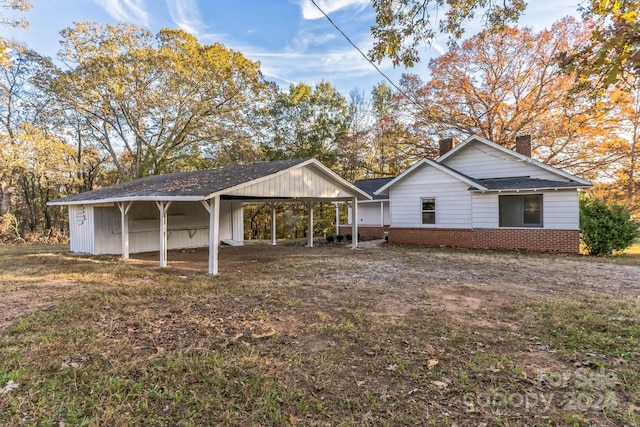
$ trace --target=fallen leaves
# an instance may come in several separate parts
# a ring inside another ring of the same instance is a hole
[[[431,369],[439,364],[439,361],[435,359],[429,359],[426,363],[427,368],[430,369]]]
[[[13,380],[9,380],[1,390],[0,388],[0,394],[6,394],[13,390],[17,389],[19,386],[19,384],[14,382]]]

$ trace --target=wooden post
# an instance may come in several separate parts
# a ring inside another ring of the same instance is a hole
[[[339,229],[340,223],[340,213],[339,209],[340,205],[339,203],[335,203],[336,215],[336,236],[340,234],[340,227]]]
[[[130,202],[121,202],[117,204],[118,207],[121,213],[121,250],[123,259],[129,259],[129,237],[128,216],[128,212],[133,202],[129,201]]]
[[[277,244],[276,239],[276,230],[277,232],[276,223],[276,209],[277,205],[275,203],[270,205],[271,207],[271,245],[275,246]]]
[[[308,240],[307,245],[309,247],[313,247],[313,211],[314,203],[312,202],[308,202],[308,225],[307,236]]]
[[[219,233],[220,203],[220,196],[215,196],[214,198],[210,199],[208,203],[206,201],[202,201],[202,203],[209,213],[209,249],[208,270],[208,274],[213,275],[218,275],[218,263],[219,241]]]
[[[358,216],[357,209],[358,211],[357,199],[355,196],[352,200],[352,210],[351,208],[352,214],[352,249],[356,249],[358,246]]]
[[[168,222],[167,213],[170,206],[172,202],[155,201],[160,213],[160,267],[167,267],[167,234]]]

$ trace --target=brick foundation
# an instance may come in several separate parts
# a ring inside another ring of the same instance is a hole
[[[360,240],[367,240],[384,239],[384,232],[388,230],[390,226],[386,225],[384,227],[376,226],[358,226],[358,233],[360,236]],[[352,234],[352,225],[340,225],[339,230],[341,235]]]
[[[390,244],[410,244],[430,246],[440,246],[483,249],[510,250],[515,250],[539,252],[579,253],[579,230],[522,229],[450,229],[428,228],[393,228],[388,230]]]

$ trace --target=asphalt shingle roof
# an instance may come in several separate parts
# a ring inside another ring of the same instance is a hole
[[[76,202],[84,201],[91,202],[116,198],[130,199],[140,197],[174,197],[187,196],[202,197],[288,169],[310,159],[293,159],[234,166],[208,170],[157,175],[143,178],[104,188],[73,195],[52,201]]]
[[[373,198],[373,200],[387,200],[389,195],[376,195],[373,193],[382,187],[395,178],[396,177],[387,177],[385,178],[377,178],[357,180],[353,183],[356,187],[365,192]]]
[[[547,188],[573,188],[588,187],[588,185],[584,185],[579,183],[541,179],[526,177],[512,177],[508,178],[479,179],[473,180],[490,190],[529,190]]]

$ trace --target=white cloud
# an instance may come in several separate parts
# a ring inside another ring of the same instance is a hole
[[[363,9],[371,4],[370,0],[315,0],[317,5],[327,14],[343,9],[354,7],[361,9]],[[324,18],[324,16],[312,2],[311,0],[300,0],[300,5],[302,13],[302,17],[306,20],[314,20]]]
[[[298,52],[305,51],[308,47],[313,46],[320,46],[330,42],[337,38],[337,33],[330,33],[320,34],[302,30],[298,32],[288,45],[288,50],[292,50]]]
[[[196,0],[166,0],[171,18],[179,28],[193,35],[198,36],[200,32],[205,26],[202,21],[197,2]]]
[[[144,0],[96,0],[114,19],[130,23],[141,24],[145,26],[149,26],[149,16],[145,6]]]

